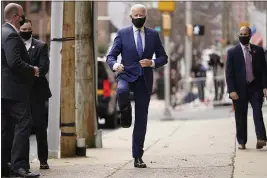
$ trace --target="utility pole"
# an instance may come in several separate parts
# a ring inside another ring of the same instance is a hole
[[[222,31],[222,43],[220,43],[220,50],[221,54],[220,52],[221,55],[220,56],[222,60],[224,57],[224,43],[226,39],[227,41],[227,36],[228,22],[229,24],[227,17],[228,10],[227,9],[227,2],[225,1],[221,2],[223,3],[222,18],[222,29],[221,27]]]
[[[76,99],[76,115],[78,140],[77,141],[77,146],[84,147],[80,150],[84,150],[86,144],[89,147],[95,147],[95,129],[96,111],[95,94],[96,96],[95,87],[95,70],[94,68],[95,64],[94,49],[93,47],[94,43],[93,38],[94,34],[93,25],[93,1],[80,1],[76,3],[76,31],[75,35],[76,43],[75,42],[76,50]],[[81,152],[82,156],[85,156],[85,152]]]
[[[171,19],[170,12],[171,12],[175,11],[176,3],[175,1],[164,2],[166,1],[160,1],[159,3],[159,7],[158,7],[161,12],[163,12],[162,17],[162,24],[164,35],[164,45],[166,53],[169,58],[169,62],[164,66],[164,84],[165,90],[164,88],[165,94],[165,106],[163,118],[162,120],[173,120],[173,117],[171,113],[170,106],[170,43],[171,23]]]
[[[71,157],[76,155],[76,139],[75,116],[75,47],[75,43],[74,39],[75,33],[75,2],[67,1],[64,2],[63,25],[63,33],[62,56],[62,64],[61,87],[61,106],[60,110],[61,114],[61,157]],[[52,60],[57,60],[56,58]]]
[[[233,38],[234,40],[233,35],[233,13],[232,2],[228,2],[229,4],[228,3],[229,8],[228,13],[229,11],[228,15],[229,13],[228,17],[229,25],[228,32],[229,30],[229,38],[228,39],[231,44],[233,44]]]
[[[62,41],[54,39],[62,39],[63,25],[63,9],[64,5],[62,1],[51,1],[51,36],[50,57],[50,61],[49,78],[49,83],[51,91],[53,96],[49,100],[49,110],[48,115],[49,119],[48,126],[48,142],[49,158],[59,158],[60,140],[60,130],[59,126],[60,120],[60,106],[61,100],[60,102],[61,92],[61,58]]]
[[[185,78],[188,79],[189,79],[191,73],[192,57],[192,34],[187,34],[185,37],[185,53],[186,71]],[[191,30],[193,30],[192,23],[192,2],[190,1],[186,1],[185,4],[186,8],[185,9],[186,12],[185,17],[185,23],[186,27],[191,26]],[[189,83],[187,83],[186,88],[188,91],[190,88],[190,87]]]
[[[93,13],[93,37],[94,55],[94,59],[97,59],[98,55],[97,45],[98,46],[97,40],[98,28],[96,28],[96,26],[98,23],[98,10],[97,12],[98,7],[98,3],[97,1],[93,1],[93,9],[92,7]],[[98,129],[98,117],[96,112],[96,117],[94,120],[95,138],[95,147],[97,148],[101,148],[103,147],[102,140],[102,130],[100,129]],[[98,83],[98,79],[96,74],[98,74],[98,62],[99,61],[95,60],[95,78],[94,76],[95,82],[95,93],[96,93],[98,88],[97,83]],[[97,97],[95,94],[96,99],[96,103],[94,104],[98,105]]]
[[[226,33],[227,21],[226,16],[227,10],[226,3],[228,2],[224,1],[222,2],[223,4],[222,19],[222,39],[225,40],[226,38]]]

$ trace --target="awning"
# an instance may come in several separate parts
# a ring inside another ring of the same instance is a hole
[[[263,40],[262,35],[258,32],[256,32],[251,38],[251,43],[262,47],[263,45]]]

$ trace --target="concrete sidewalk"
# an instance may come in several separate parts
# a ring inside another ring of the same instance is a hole
[[[133,167],[133,161],[131,155],[131,146],[132,128],[128,129],[119,129],[103,136],[103,149],[87,149],[87,158],[59,159],[49,159],[51,170],[40,171],[41,177],[58,178],[56,177],[73,178],[102,178],[106,177],[119,178],[178,178],[182,178],[186,177],[193,178],[244,178],[250,174],[250,178],[254,177],[261,178],[267,177],[267,172],[263,169],[267,162],[266,147],[260,151],[255,149],[256,140],[254,134],[253,124],[251,118],[249,120],[249,128],[250,138],[247,151],[240,152],[235,150],[236,146],[235,137],[235,123],[233,118],[228,117],[224,119],[190,120],[185,119],[181,120],[167,121],[149,120],[145,145],[145,151],[143,159],[147,164],[148,169],[138,169]],[[33,171],[38,171],[38,161],[31,164]]]
[[[248,138],[247,149],[245,150],[236,150],[234,173],[234,178],[267,178],[267,147],[264,147],[264,148],[260,150],[256,150],[256,137],[254,123],[252,117],[248,120]],[[266,112],[264,116],[265,120],[265,126],[267,126],[267,114]]]

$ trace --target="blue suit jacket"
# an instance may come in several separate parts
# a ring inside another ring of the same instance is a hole
[[[247,92],[246,70],[245,61],[241,45],[240,44],[230,49],[229,49],[227,57],[226,66],[226,81],[229,94],[230,93],[234,91],[238,94],[239,98],[243,98],[247,96],[246,90]],[[255,90],[257,90],[261,92],[263,92],[263,88],[267,88],[267,68],[265,62],[264,52],[262,48],[258,46],[250,44],[251,50],[254,79]]]
[[[155,64],[155,69],[164,65],[168,62],[168,57],[163,47],[158,34],[155,30],[148,28],[144,27],[145,37],[145,47],[142,58],[140,58],[137,51],[135,42],[134,37],[133,27],[132,26],[125,28],[118,31],[113,46],[110,51],[107,57],[107,63],[113,71],[113,66],[117,61],[117,56],[121,53],[122,60],[121,62],[124,66],[124,71],[118,74],[118,79],[122,79],[130,82],[134,82],[139,76],[141,69],[143,72],[147,88],[150,94],[152,92],[153,78],[153,68],[149,67],[142,68],[139,62],[142,59],[152,59],[153,54],[155,53],[156,57],[154,60]]]

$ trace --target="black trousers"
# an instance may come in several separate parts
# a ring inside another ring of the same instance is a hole
[[[6,99],[1,99],[1,139],[2,148],[1,150],[2,156],[1,161],[1,165],[2,173],[7,173],[9,169],[8,166],[8,162],[11,162],[12,170],[17,170],[20,168],[28,169],[29,165],[29,138],[32,126],[32,122],[30,113],[29,102],[24,102]]]
[[[197,81],[197,85],[199,98],[202,102],[205,98],[205,91],[204,90],[205,86],[205,82],[203,81]]]
[[[224,89],[225,85],[224,80],[214,80],[215,94],[215,100],[222,100],[224,93]],[[220,92],[219,90],[220,88]]]
[[[246,144],[247,142],[247,118],[248,106],[248,102],[250,102],[252,107],[253,112],[253,116],[255,127],[256,135],[258,140],[267,140],[266,136],[266,132],[265,125],[263,119],[262,109],[263,101],[263,96],[262,91],[259,91],[255,90],[255,87],[253,83],[246,86],[248,87],[243,89],[248,91],[247,92],[247,96],[240,97],[238,100],[234,101],[235,112],[236,128],[237,133],[236,134],[238,143],[241,144]]]
[[[39,158],[40,162],[47,161],[48,157],[48,148],[47,133],[48,121],[45,115],[45,100],[36,100],[32,99],[30,104],[31,112],[33,123],[33,128],[35,132],[36,136],[37,144],[38,156],[38,160]]]

